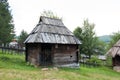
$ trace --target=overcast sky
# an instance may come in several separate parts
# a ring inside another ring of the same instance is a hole
[[[95,25],[95,31],[97,35],[97,36],[113,34],[111,33],[116,32],[120,30],[120,0],[8,0],[10,6],[12,10],[13,19],[14,21],[16,34],[19,35],[21,31],[23,29],[29,33],[30,33],[33,28],[35,27],[38,22],[40,17],[40,13],[41,13],[45,10],[50,10],[52,11],[60,17],[64,18],[63,19],[63,22],[68,29],[72,31],[78,26],[82,27],[83,21],[84,19],[88,18],[90,23],[94,23]]]

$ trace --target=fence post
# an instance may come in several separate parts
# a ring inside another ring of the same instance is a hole
[[[9,53],[9,48],[8,44],[6,44],[7,50],[6,49],[7,53]]]
[[[20,46],[18,46],[18,54],[20,54]]]
[[[8,43],[8,54],[10,54],[10,47]]]
[[[4,43],[2,43],[2,53],[5,51],[3,50],[4,48]]]

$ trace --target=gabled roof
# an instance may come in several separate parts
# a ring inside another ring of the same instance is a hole
[[[108,54],[112,56],[112,57],[116,57],[114,56],[119,55],[120,57],[120,39],[117,43],[116,41],[116,45],[115,43],[114,46],[106,53]]]
[[[73,34],[73,33],[66,28],[60,19],[49,18],[47,17],[41,16],[39,22],[35,28],[34,28],[25,41],[25,43],[51,43],[66,44],[81,44],[81,43]]]

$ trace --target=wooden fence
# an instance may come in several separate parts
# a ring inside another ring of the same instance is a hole
[[[15,54],[25,54],[25,49],[20,47],[20,46],[15,47],[5,46],[1,45],[3,46],[0,45],[0,49],[2,52],[2,53]]]

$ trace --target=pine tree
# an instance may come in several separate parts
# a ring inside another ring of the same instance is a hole
[[[9,5],[7,1],[8,0],[0,0],[0,43],[7,43],[11,41],[14,37],[15,33],[14,35],[14,27],[12,18],[11,11],[9,9]]]

